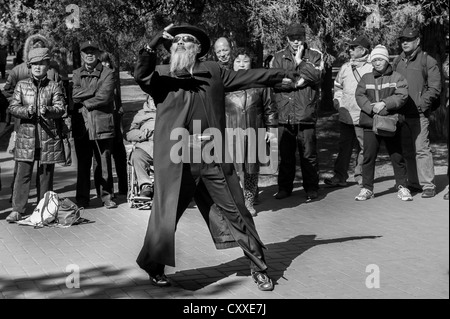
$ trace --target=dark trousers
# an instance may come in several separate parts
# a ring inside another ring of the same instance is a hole
[[[94,180],[97,180],[99,184],[99,191],[103,202],[111,199],[113,194],[113,181],[112,168],[111,153],[113,146],[113,138],[98,140],[89,140],[88,134],[86,134],[81,138],[74,138],[74,141],[78,164],[77,171],[76,201],[84,204],[89,203],[90,197],[91,175],[91,169],[93,157],[95,157],[96,165],[94,169]]]
[[[12,200],[12,210],[24,214],[26,206],[29,197],[30,187],[33,171],[34,161],[32,162],[16,161],[17,165],[17,174],[15,179]],[[52,191],[53,189],[54,164],[38,164],[38,168],[36,178],[37,178],[37,182],[36,186],[37,190],[38,201],[42,198],[47,191]]]
[[[5,80],[6,74],[6,64],[0,64],[0,72],[3,80],[4,78]]]
[[[315,125],[308,125],[298,124],[296,125],[283,125],[282,131],[279,144],[280,155],[280,159],[278,179],[278,184],[279,190],[284,190],[291,192],[293,188],[296,170],[296,152],[298,148],[300,160],[300,165],[302,174],[303,186],[306,192],[319,190],[319,177],[316,130]]]
[[[407,179],[407,173],[405,160],[402,154],[402,147],[401,134],[399,129],[394,137],[384,137],[377,135],[370,129],[364,129],[364,156],[362,169],[363,183],[363,187],[372,191],[374,188],[374,180],[376,161],[381,142],[384,141],[386,148],[391,160],[394,172],[394,176],[396,181],[396,187],[401,186],[406,187]]]
[[[127,194],[128,188],[127,160],[127,156],[122,132],[120,122],[121,117],[120,116],[115,125],[116,128],[115,131],[116,134],[114,140],[114,144],[112,154],[114,160],[116,173],[118,180],[118,190],[120,194]]]
[[[355,144],[356,144],[357,157],[356,162],[354,173],[355,177],[357,176],[361,176],[362,172],[363,152],[363,139],[364,131],[362,127],[356,126],[352,124],[347,124],[340,121],[340,131],[339,148],[339,152],[334,165],[334,169],[335,175],[342,181],[346,181],[348,178],[348,171]]]
[[[235,240],[242,248],[246,257],[249,258],[251,271],[265,271],[267,268],[262,247],[253,235],[248,231],[231,194],[229,190],[222,172],[220,166],[213,164],[198,163],[200,164],[184,164],[182,179],[178,204],[176,221],[177,223],[190,203],[200,183],[204,185],[203,189],[208,192],[214,202],[218,207],[223,215],[228,221],[230,228],[231,234]],[[158,263],[152,263],[149,268],[150,276],[163,275],[165,266]]]

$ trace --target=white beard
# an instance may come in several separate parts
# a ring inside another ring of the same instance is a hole
[[[170,68],[171,73],[185,69],[189,70],[195,63],[196,59],[197,51],[198,51],[196,46],[191,49],[186,49],[184,50],[177,47],[171,49],[171,53]]]

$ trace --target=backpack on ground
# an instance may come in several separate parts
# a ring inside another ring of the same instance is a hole
[[[427,65],[428,53],[424,51],[422,51],[421,65],[422,67],[422,75],[424,80],[424,84],[423,93],[428,87],[428,69]],[[441,106],[441,95],[443,91],[444,90],[441,90],[441,94],[435,99],[433,99],[431,104],[429,108],[431,112],[435,111],[437,109]],[[401,55],[399,55],[393,60],[392,67],[395,72],[398,64],[401,60]]]
[[[52,191],[47,191],[42,199],[41,199],[31,215],[23,220],[17,221],[17,224],[35,226],[36,228],[41,227],[48,225],[56,220],[58,212],[59,206],[59,199],[58,194]]]
[[[71,226],[81,220],[81,216],[84,210],[84,207],[79,207],[72,201],[68,198],[64,198],[60,203],[57,217],[55,222],[57,227],[61,227],[66,228]]]

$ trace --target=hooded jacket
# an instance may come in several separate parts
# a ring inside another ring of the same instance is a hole
[[[40,40],[44,43],[44,47],[51,49],[51,46],[48,40],[45,36],[39,34],[35,34],[28,37],[25,42],[23,50],[23,54],[24,62],[14,67],[9,74],[7,80],[5,84],[4,89],[5,96],[10,100],[13,96],[15,87],[19,81],[27,79],[31,76],[31,72],[28,66],[28,55],[29,51],[33,48],[33,44],[37,41]],[[61,78],[54,63],[51,63],[49,70],[47,72],[47,77],[49,80],[57,82],[62,87],[62,83]]]
[[[41,149],[39,161],[43,164],[52,164],[65,162],[64,149],[61,137],[62,117],[66,112],[66,106],[61,88],[56,82],[50,80],[46,77],[39,81],[32,77],[19,82],[16,87],[9,108],[9,112],[21,121],[17,131],[16,137],[14,157],[15,161],[22,161],[31,162],[35,160],[35,154],[37,148]],[[30,116],[28,111],[29,107],[33,107],[35,116]],[[41,115],[40,110],[43,105],[46,109],[45,113]]]

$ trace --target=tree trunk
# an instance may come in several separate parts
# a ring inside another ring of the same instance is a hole
[[[122,108],[121,92],[120,73],[120,56],[118,52],[114,52],[116,53],[112,56],[114,57],[114,62],[113,62],[115,66],[114,70],[115,84],[116,89],[115,90],[115,96],[114,94],[116,109],[120,109],[121,106]]]
[[[441,73],[442,92],[446,90],[446,83],[443,75],[442,68],[443,63],[446,57],[446,51],[445,42],[446,32],[444,26],[439,24],[432,24],[424,27],[423,32],[423,43],[422,48],[431,56],[436,59]],[[430,115],[430,124],[429,128],[430,132],[430,141],[441,141],[448,138],[448,120],[446,120],[446,116],[447,110],[445,106],[446,104],[446,98],[445,94],[441,94],[441,106]]]

